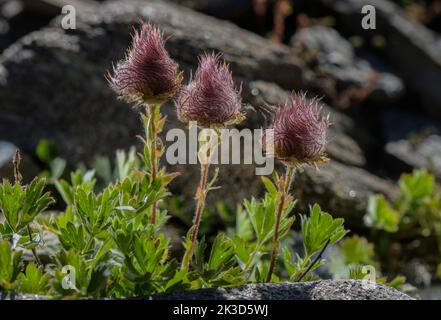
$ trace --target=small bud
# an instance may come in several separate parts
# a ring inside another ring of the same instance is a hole
[[[231,72],[226,63],[220,62],[220,55],[207,54],[200,57],[199,65],[194,78],[190,80],[190,83],[182,89],[175,102],[179,120],[185,123],[192,121],[197,122],[199,126],[206,127],[223,127],[227,125],[241,122],[245,118],[241,112],[242,104],[241,105],[240,91],[235,88]]]
[[[178,65],[169,55],[165,48],[165,42],[162,32],[158,29],[150,24],[142,23],[140,30],[135,30],[132,41],[132,44],[125,58],[114,67],[114,75],[109,77],[110,84],[113,90],[119,94],[121,98],[130,103],[143,104],[151,104],[162,103],[172,98],[179,89],[182,81],[182,73],[179,72]]]
[[[16,149],[16,150],[13,157],[13,163],[14,173],[15,183],[16,183],[20,184],[23,178],[20,172],[20,166],[22,159],[19,149]]]
[[[284,106],[280,106],[275,110],[274,119],[270,129],[273,129],[273,139],[266,140],[273,140],[272,151],[277,158],[289,165],[300,167],[305,164],[311,164],[315,165],[329,161],[325,154],[325,148],[327,140],[327,129],[329,125],[328,117],[324,117],[320,114],[321,108],[317,99],[307,99],[304,95],[292,94],[289,103]],[[265,150],[270,150],[269,146],[264,146]]]

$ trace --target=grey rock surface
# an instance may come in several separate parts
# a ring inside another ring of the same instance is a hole
[[[385,147],[386,153],[395,159],[397,163],[401,163],[401,167],[410,170],[414,168],[426,168],[435,174],[439,180],[441,177],[441,136],[437,135],[432,135],[420,138],[413,142],[409,140],[401,140],[387,143]]]
[[[216,289],[205,289],[192,291],[171,293],[167,294],[150,297],[150,299],[169,299],[196,300],[200,299],[209,300],[412,300],[412,298],[396,290],[380,284],[370,283],[366,286],[359,280],[324,280],[321,281],[294,283],[262,284],[255,284],[239,287]]]
[[[391,110],[382,114],[382,123],[385,142],[384,148],[386,156],[386,164],[390,171],[398,174],[404,171],[410,171],[414,169],[427,168],[439,179],[441,179],[441,124],[430,117],[408,112],[396,110]]]
[[[318,170],[312,167],[308,168],[302,173],[298,174],[293,187],[295,193],[298,199],[307,199],[307,201],[300,201],[298,207],[303,212],[307,212],[307,204],[316,203],[320,204],[324,210],[328,211],[334,215],[345,218],[345,226],[353,229],[363,225],[363,216],[365,215],[369,197],[378,194],[383,194],[389,199],[394,199],[398,196],[396,187],[392,183],[371,174],[364,169],[346,166],[334,161],[322,166]],[[296,182],[299,187],[296,189]]]
[[[14,40],[14,32],[11,32],[12,23],[11,22],[14,18],[21,14],[23,10],[22,4],[17,0],[2,0],[0,3],[0,52],[5,48],[9,46]]]
[[[18,293],[2,292],[0,290],[0,301],[3,300],[46,300],[51,299],[48,297],[39,295],[31,294],[22,294]]]
[[[327,27],[317,26],[300,29],[292,38],[291,44],[296,54],[303,58],[308,65],[314,70],[316,75],[332,81],[333,89],[337,92],[341,92],[345,90],[356,90],[362,88],[369,90],[368,99],[379,102],[388,102],[396,100],[403,94],[404,89],[404,85],[400,78],[393,74],[386,72],[382,72],[373,68],[369,62],[356,56],[353,48],[350,42],[344,38],[334,29]]]
[[[138,297],[133,297],[136,299],[159,300],[412,300],[411,297],[396,290],[380,284],[372,283],[364,283],[360,280],[324,280],[320,281],[294,283],[252,284],[238,287],[205,289],[169,293],[142,298]],[[44,300],[49,297],[34,295],[25,295],[14,293],[4,293],[0,292],[0,300]]]
[[[362,18],[361,9],[367,2],[363,0],[336,0],[332,1],[322,0],[314,0],[328,7],[333,12],[340,27],[350,34],[360,35],[369,38],[378,33],[384,35],[386,43],[383,49],[389,61],[397,70],[409,89],[418,94],[425,104],[421,105],[429,112],[439,118],[441,117],[441,91],[439,87],[441,80],[441,41],[440,36],[418,23],[407,17],[399,6],[388,0],[371,0],[368,4],[374,6],[376,11],[376,32],[365,30],[361,27]]]

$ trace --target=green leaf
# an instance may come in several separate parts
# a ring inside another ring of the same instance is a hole
[[[391,208],[391,207],[383,195],[377,195],[369,198],[367,213],[364,218],[365,224],[368,226],[387,231],[388,232],[395,232],[398,230],[400,219],[398,212]]]
[[[232,241],[226,237],[222,232],[215,239],[212,248],[208,264],[208,267],[213,270],[217,269],[226,268],[233,262],[234,250]]]
[[[329,214],[322,211],[319,205],[315,204],[311,210],[310,217],[301,216],[301,224],[302,236],[306,254],[307,256],[311,256],[322,249],[329,240],[329,246],[340,240],[347,232],[343,227],[344,219],[340,218],[334,218]]]
[[[357,265],[376,265],[374,248],[373,244],[369,243],[366,238],[360,237],[357,235],[346,238],[339,244],[339,246],[334,247],[330,254],[329,270],[334,279],[338,279],[349,278],[350,273],[350,269]]]
[[[50,273],[43,274],[43,270],[41,268],[37,268],[33,263],[29,263],[26,268],[25,274],[21,273],[18,277],[19,283],[19,288],[20,292],[26,293],[39,294],[46,294],[49,287]]]
[[[277,187],[273,184],[271,180],[264,176],[262,176],[261,179],[264,184],[266,188],[269,193],[273,194],[277,193]]]
[[[54,158],[49,164],[51,176],[50,175],[51,181],[55,181],[60,178],[63,174],[65,170],[66,166],[66,162],[64,159],[58,158]]]
[[[189,281],[187,277],[187,271],[185,270],[181,270],[177,272],[176,272],[174,276],[169,280],[165,286],[165,287],[164,291],[169,292],[171,291],[182,290],[186,289],[190,287],[190,285]]]
[[[36,154],[39,159],[44,162],[48,163],[50,162],[57,157],[58,153],[58,151],[56,145],[52,142],[46,139],[42,139],[38,144],[36,150]]]
[[[12,251],[10,244],[6,241],[0,241],[0,289],[11,290],[9,289],[14,289],[16,279],[20,272],[21,259],[22,253],[21,251]]]
[[[434,192],[435,188],[435,180],[434,176],[430,174],[425,170],[417,170],[410,174],[403,174],[400,178],[399,182],[399,186],[401,191],[407,198],[417,200],[426,197],[432,196]]]
[[[252,224],[246,211],[244,210],[243,210],[242,206],[238,206],[237,212],[236,215],[236,227],[234,233],[238,236],[242,238],[243,240],[248,241],[252,240],[253,236],[253,229]]]
[[[253,247],[249,242],[243,239],[238,235],[234,235],[233,240],[234,249],[238,259],[239,259],[241,265],[245,265],[247,263],[254,248]]]
[[[22,186],[16,182],[13,186],[5,179],[0,186],[0,208],[5,218],[7,225],[14,233],[18,233],[29,224],[33,221],[35,217],[48,208],[49,205],[53,203],[53,200],[48,193],[43,193],[45,186],[45,179],[41,178],[36,178],[28,185]]]

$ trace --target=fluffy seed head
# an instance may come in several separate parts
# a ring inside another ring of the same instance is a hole
[[[273,123],[270,129],[274,129],[272,135],[268,140],[272,140],[272,147],[274,156],[287,164],[299,167],[305,164],[316,164],[329,161],[325,154],[325,148],[327,140],[327,129],[329,125],[328,118],[321,115],[321,108],[318,99],[307,99],[304,94],[301,95],[293,93],[289,101],[286,105],[277,107],[275,110]],[[268,145],[264,144],[264,148],[269,150]]]
[[[125,58],[114,67],[113,74],[109,78],[110,84],[114,91],[118,93],[120,97],[130,103],[143,104],[158,103],[162,103],[173,97],[180,87],[182,80],[182,75],[178,69],[178,65],[169,55],[165,48],[165,42],[162,32],[157,28],[150,24],[142,22],[140,30],[135,30],[132,41],[132,44],[127,53]]]
[[[241,122],[245,118],[240,110],[242,106],[240,96],[240,91],[235,88],[231,72],[226,64],[220,61],[220,55],[206,54],[199,58],[199,65],[194,77],[187,86],[182,89],[175,102],[179,120],[185,123],[192,121],[196,121],[200,127],[222,127],[227,125]]]

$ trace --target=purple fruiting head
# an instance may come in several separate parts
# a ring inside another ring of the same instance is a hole
[[[275,111],[274,118],[271,128],[273,131],[270,138],[273,149],[274,156],[287,164],[293,165],[299,167],[305,164],[317,164],[328,160],[325,154],[325,148],[327,140],[327,129],[329,125],[328,118],[321,115],[321,108],[318,99],[307,99],[304,94],[301,95],[293,93],[288,104],[278,107]],[[268,150],[268,145],[264,145]]]
[[[206,54],[199,58],[199,65],[194,77],[187,86],[182,89],[175,102],[177,110],[178,117],[182,122],[187,123],[194,120],[199,126],[206,127],[222,127],[231,124],[237,123],[243,121],[243,115],[241,111],[242,106],[240,96],[240,91],[235,88],[231,72],[226,64],[220,61],[220,55]]]
[[[180,87],[182,80],[182,74],[179,72],[178,65],[169,55],[165,48],[165,42],[162,32],[157,28],[150,24],[142,22],[140,30],[135,30],[132,41],[132,44],[127,53],[126,57],[114,67],[114,74],[109,77],[110,84],[114,91],[118,93],[120,97],[130,103],[143,104],[151,104],[162,103],[172,98]]]

